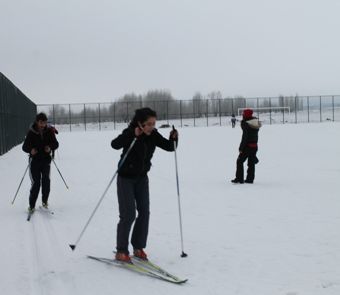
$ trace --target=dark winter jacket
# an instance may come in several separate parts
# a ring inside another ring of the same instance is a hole
[[[239,151],[244,151],[245,147],[252,148],[257,148],[258,137],[258,133],[260,126],[261,128],[261,124],[259,121],[256,117],[250,117],[252,118],[243,119],[241,122],[241,127],[243,131],[241,142],[239,147]]]
[[[51,162],[51,158],[50,153],[45,153],[45,147],[48,146],[53,150],[58,148],[59,144],[52,129],[47,127],[40,133],[35,123],[31,127],[27,134],[24,142],[22,147],[23,151],[30,154],[32,149],[34,148],[37,150],[37,154],[33,156],[31,154],[30,156],[34,160],[46,160]]]
[[[159,147],[167,151],[174,151],[174,140],[170,139],[168,140],[161,135],[155,128],[149,136],[144,134],[138,137],[138,138],[122,166],[120,168],[120,162],[118,165],[119,168],[118,173],[121,177],[134,178],[140,176],[145,176],[151,167],[151,160],[156,147]],[[123,148],[123,151],[121,157],[121,161],[124,156],[130,145],[135,137],[134,130],[133,128],[126,128],[118,137],[111,141],[111,147],[117,150]],[[176,139],[176,146],[178,142]]]

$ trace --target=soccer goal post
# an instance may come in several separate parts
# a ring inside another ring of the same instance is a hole
[[[288,113],[289,116],[290,114],[290,107],[283,107],[273,106],[271,107],[260,107],[250,108],[252,109],[254,113],[277,113],[279,112],[284,113]],[[247,109],[249,108],[238,108],[238,116],[242,116],[243,110]]]

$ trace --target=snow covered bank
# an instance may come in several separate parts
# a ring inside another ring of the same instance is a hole
[[[68,244],[74,242],[115,171],[120,152],[111,149],[109,141],[120,132],[61,133],[58,138],[61,146],[56,156],[56,161],[71,190],[66,189],[55,168],[52,165],[50,206],[56,213],[49,217],[38,211],[29,223],[25,221],[30,183],[27,175],[14,206],[10,204],[27,164],[27,157],[19,146],[0,158],[0,179],[1,191],[0,224],[2,239],[0,249],[3,257],[0,269],[0,284],[3,294],[82,294],[180,294],[301,295],[340,294],[340,201],[339,194],[340,154],[339,123],[280,125],[264,126],[260,132],[259,149],[255,184],[232,185],[229,181],[234,177],[237,152],[242,130],[238,128],[220,127],[179,129],[180,139],[178,154],[184,230],[184,247],[189,256],[181,259],[174,160],[173,153],[157,150],[153,159],[153,166],[149,175],[151,194],[151,221],[147,251],[153,260],[167,269],[189,280],[184,286],[175,286],[92,261],[85,258],[89,254],[110,257],[115,246],[115,233],[118,214],[115,185],[112,186],[75,252],[71,252]],[[169,129],[159,129],[166,137]]]

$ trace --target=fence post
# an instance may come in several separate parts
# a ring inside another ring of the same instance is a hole
[[[208,123],[209,109],[209,101],[210,100],[206,99],[206,114],[207,122],[207,126],[208,128]]]
[[[85,131],[87,131],[86,124],[86,107],[84,103],[84,123]]]
[[[72,126],[71,128],[72,124],[72,123],[71,119],[72,121],[71,113],[71,104],[69,104],[69,122],[70,126],[69,124],[70,132],[72,131]]]
[[[297,123],[297,97],[296,95],[294,100],[295,106],[295,123]]]
[[[115,112],[116,104],[114,101],[113,106],[113,116],[114,126],[114,130],[116,130],[116,121]]]
[[[183,126],[182,123],[182,100],[180,100],[180,116],[181,128]]]
[[[220,122],[220,126],[222,126],[222,125],[221,122],[222,124],[221,119],[221,99],[219,99],[219,116]]]
[[[192,103],[193,107],[193,114],[194,124],[194,128],[195,126],[195,105],[196,101],[193,100],[193,105]]]
[[[271,102],[271,96],[269,99],[270,113],[270,126],[272,123],[272,115]]]
[[[322,122],[322,98],[320,95],[319,101],[320,115],[320,122]]]
[[[126,119],[126,124],[129,120],[129,111],[128,102],[126,102],[126,112],[127,110]]]
[[[333,123],[335,119],[334,114],[334,96],[332,96],[332,113]]]
[[[56,125],[55,114],[55,106],[53,103],[52,107],[53,113],[53,124]]]
[[[101,130],[101,114],[100,103],[98,103],[98,115],[99,127],[100,132]]]
[[[309,114],[310,110],[309,101],[309,96],[307,96],[307,108],[308,120],[308,124],[310,121],[310,112]]]
[[[169,101],[165,101],[167,102],[167,124],[169,124],[169,106],[168,105]]]

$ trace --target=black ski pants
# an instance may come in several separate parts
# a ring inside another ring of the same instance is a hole
[[[255,175],[255,165],[258,161],[257,156],[256,158],[257,148],[254,148],[246,147],[242,153],[240,153],[237,159],[236,179],[239,181],[244,181],[244,172],[243,163],[248,159],[247,165],[248,163],[247,175],[246,180],[251,182],[254,181]]]
[[[47,203],[49,197],[50,189],[50,160],[40,160],[30,159],[30,170],[31,186],[29,200],[29,206],[34,209],[36,204],[40,189],[40,185],[42,188],[42,202]]]
[[[148,233],[150,209],[149,208],[149,185],[148,176],[143,176],[135,178],[125,178],[118,175],[117,182],[117,190],[119,206],[119,215],[120,219],[117,228],[117,251],[122,252],[129,253],[128,247],[130,231],[133,223],[135,220],[131,238],[131,243],[134,249],[142,249],[146,247]],[[136,209],[138,214],[136,219]]]

